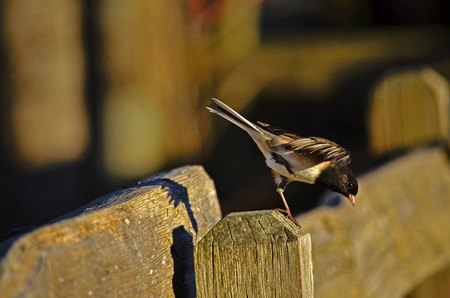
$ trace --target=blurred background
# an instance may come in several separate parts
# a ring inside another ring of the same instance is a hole
[[[0,4],[0,238],[15,227],[40,225],[113,191],[156,173],[187,164],[202,164],[215,182],[224,215],[236,211],[283,207],[261,153],[247,134],[223,119],[208,112],[205,108],[212,96],[220,99],[252,121],[262,121],[308,136],[322,136],[352,150],[351,168],[359,175],[410,147],[426,144],[448,136],[450,60],[450,2],[443,0],[264,0],[62,1],[3,0]],[[287,201],[294,213],[304,212],[322,203],[323,188],[294,182],[286,190]]]

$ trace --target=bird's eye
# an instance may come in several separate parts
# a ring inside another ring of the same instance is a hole
[[[353,188],[353,184],[352,183],[348,183],[347,186],[350,190],[351,189]]]

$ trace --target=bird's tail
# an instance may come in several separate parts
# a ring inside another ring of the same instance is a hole
[[[235,111],[219,100],[212,97],[212,103],[206,108],[211,112],[217,114],[238,126],[248,132],[252,137],[257,131],[259,135],[263,130],[257,126],[243,117]]]

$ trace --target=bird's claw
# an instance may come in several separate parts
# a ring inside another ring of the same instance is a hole
[[[293,222],[300,227],[302,226],[298,223],[298,221],[293,218],[290,212],[290,210],[281,209],[277,208],[276,210],[280,212],[285,213],[288,218]]]

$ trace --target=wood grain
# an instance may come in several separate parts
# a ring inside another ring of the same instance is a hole
[[[197,290],[197,297],[313,297],[313,288],[310,237],[305,231],[276,210],[232,213],[223,219],[196,245],[194,249]]]
[[[201,166],[188,166],[154,176],[141,181],[133,187],[121,190],[96,200],[90,204],[59,219],[53,223],[38,229],[17,239],[12,245],[2,261],[0,269],[0,281],[1,297],[142,297],[196,297],[193,258],[193,245],[213,227],[222,218],[213,182]]]

